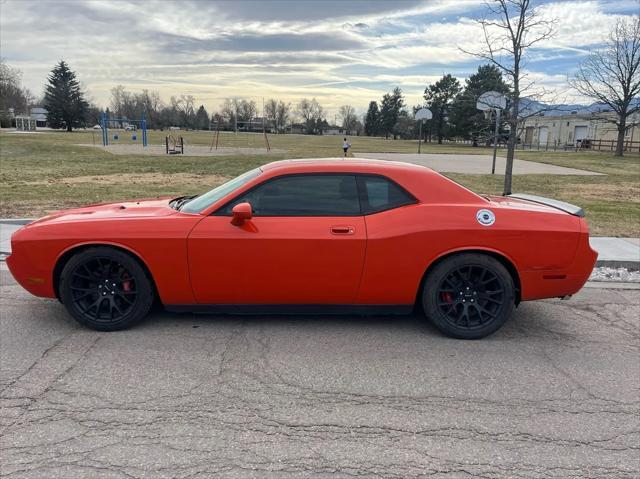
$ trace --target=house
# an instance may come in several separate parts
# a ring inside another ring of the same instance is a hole
[[[300,123],[293,123],[286,129],[292,134],[302,134],[306,133],[306,126]]]
[[[36,126],[40,128],[47,127],[47,110],[41,107],[35,107],[30,109],[30,117],[36,121]]]
[[[14,119],[16,130],[25,131],[34,131],[38,128],[44,128],[48,126],[47,121],[47,110],[39,107],[35,107],[30,110],[30,115],[16,116]]]

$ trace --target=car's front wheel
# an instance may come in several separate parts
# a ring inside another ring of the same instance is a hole
[[[64,267],[60,278],[59,289],[61,300],[69,312],[78,322],[92,329],[103,331],[113,331],[127,328],[143,318],[148,312],[153,302],[154,289],[150,280],[139,262],[129,254],[111,247],[93,247],[81,251],[70,259]]]
[[[515,301],[515,289],[512,277],[503,265],[491,256],[473,253],[462,253],[445,259],[428,272],[423,289],[422,300],[424,311],[433,324],[446,335],[462,339],[475,339],[484,337],[498,330],[512,314]]]

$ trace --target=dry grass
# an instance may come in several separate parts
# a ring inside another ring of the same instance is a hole
[[[143,147],[134,145],[129,134],[121,135],[121,144],[130,144],[132,154],[114,155],[101,149],[77,146],[100,141],[100,134],[93,131],[67,133],[55,132],[32,135],[9,134],[4,130],[0,135],[0,217],[39,216],[57,209],[98,202],[164,195],[201,193],[231,177],[269,161],[286,158],[333,157],[341,155],[341,137],[314,137],[299,135],[270,136],[271,147],[284,151],[268,157],[261,155],[237,155],[214,157],[200,157],[134,154]],[[640,236],[640,156],[636,154],[620,159],[606,153],[517,151],[518,158],[605,173],[606,176],[519,175],[514,177],[513,191],[543,195],[575,203],[585,208],[594,235]],[[375,138],[355,137],[350,139],[354,152],[416,152],[416,142]],[[449,174],[453,178],[480,193],[501,194],[503,177],[498,175]],[[226,148],[263,148],[262,135],[222,133],[219,146]],[[427,145],[421,150],[426,153],[490,154],[490,148],[474,148],[464,145]],[[186,145],[208,146],[212,140],[209,132],[172,132],[184,135]],[[149,143],[161,145],[167,132],[149,132]]]

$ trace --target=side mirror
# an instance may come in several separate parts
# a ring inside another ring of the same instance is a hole
[[[230,223],[236,226],[241,226],[246,221],[252,219],[252,208],[251,204],[247,202],[243,202],[238,204],[233,207],[232,211],[233,217]]]

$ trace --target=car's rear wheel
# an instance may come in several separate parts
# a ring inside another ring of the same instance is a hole
[[[78,322],[92,329],[103,331],[113,331],[127,328],[142,319],[148,312],[153,302],[154,290],[151,281],[138,261],[129,254],[111,247],[93,247],[81,251],[70,259],[63,269],[60,279],[59,288],[61,300],[69,312]]]
[[[475,339],[484,337],[496,331],[505,323],[512,313],[515,301],[515,289],[512,277],[503,265],[497,260],[487,255],[471,253],[462,253],[445,259],[428,272],[424,285],[422,297],[424,311],[433,324],[446,335],[462,339]]]

